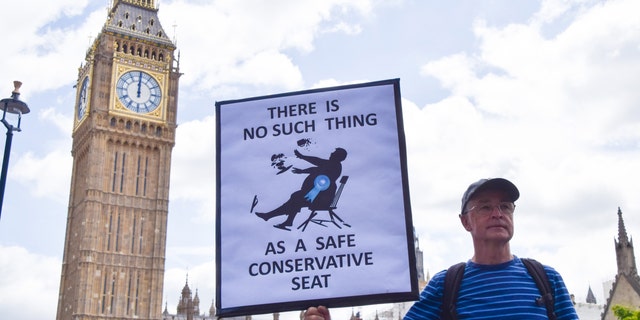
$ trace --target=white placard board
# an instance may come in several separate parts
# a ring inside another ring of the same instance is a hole
[[[374,82],[221,102],[216,103],[217,128],[216,297],[217,315],[225,317],[297,310],[320,304],[336,307],[414,300],[418,298],[418,291],[406,162],[406,154],[400,98],[399,79]]]

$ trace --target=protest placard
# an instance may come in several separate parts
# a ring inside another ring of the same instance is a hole
[[[217,165],[216,252],[216,304],[218,317],[301,310],[320,304],[335,307],[414,300],[418,298],[418,291],[399,83],[398,79],[311,90],[216,103]]]

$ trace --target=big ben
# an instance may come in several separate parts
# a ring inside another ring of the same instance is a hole
[[[163,29],[158,18],[155,0],[113,0],[107,19],[100,33],[87,51],[85,61],[78,70],[77,91],[74,115],[72,152],[73,164],[57,315],[57,320],[108,319],[161,319],[167,225],[171,155],[175,140],[179,73],[178,62],[174,55],[176,48]]]

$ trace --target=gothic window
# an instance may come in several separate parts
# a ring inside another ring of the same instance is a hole
[[[122,159],[121,173],[120,180],[120,193],[124,192],[123,191],[124,183],[125,170],[125,166],[126,154],[124,153],[123,152]]]
[[[110,122],[110,126],[113,127],[117,126],[116,125],[116,120],[115,118],[111,118]]]
[[[125,173],[126,161],[126,153],[122,153],[121,161],[118,160],[119,156],[118,152],[115,152],[114,157],[112,177],[112,185],[111,192],[117,192],[122,193],[124,190]]]
[[[142,124],[141,129],[141,131],[142,133],[146,133],[147,129],[147,125],[146,124]]]
[[[119,244],[121,224],[121,215],[119,211],[117,214],[117,217],[116,232],[115,239],[115,252],[119,252],[120,251]]]
[[[134,307],[134,315],[138,315],[139,296],[140,280],[140,273],[138,272],[136,276],[135,294]]]
[[[141,215],[140,224],[139,238],[138,245],[139,243],[138,253],[142,255],[143,251],[144,245],[143,247],[144,241],[143,243],[144,236],[143,238],[144,232],[144,222],[145,220],[143,215]]]
[[[130,313],[131,300],[132,296],[131,297],[132,289],[132,281],[133,281],[132,277],[133,277],[132,273],[129,273],[129,276],[127,288],[126,307],[126,312],[125,314],[129,315]]]
[[[122,21],[118,21],[117,26],[119,27],[123,27],[123,22]]]
[[[103,280],[103,286],[101,304],[101,313],[104,314],[108,313],[109,314],[113,314],[114,310],[115,295],[116,289],[116,273],[111,271],[111,276],[109,276],[106,271]]]
[[[148,164],[149,160],[147,156],[145,159],[143,178],[143,186],[142,195],[145,196],[146,196],[147,181],[148,175]]]
[[[118,156],[118,152],[116,152],[114,156],[113,170],[112,179],[112,192],[115,192],[115,188],[117,179],[117,172]],[[114,122],[116,121],[111,121]],[[115,120],[114,118],[113,120]]]
[[[106,251],[110,251],[111,243],[112,230],[113,226],[112,227],[113,219],[113,211],[110,210],[109,215],[109,219],[107,227],[107,236]]]
[[[162,135],[162,129],[161,127],[157,127],[156,130],[156,136],[158,136],[158,137]]]
[[[114,305],[116,286],[116,277],[115,273],[112,273],[111,282],[110,302],[109,305],[110,303],[109,313],[112,314],[115,308],[114,309]]]
[[[135,195],[139,195],[146,196],[147,169],[148,167],[148,157],[144,157],[144,162],[142,156],[138,156],[137,165],[136,180],[135,191]]]
[[[118,161],[119,155],[117,151],[114,156],[113,172],[112,179],[112,192],[115,192],[116,190],[117,181],[118,171]]]
[[[105,275],[103,279],[103,285],[101,307],[101,313],[105,314],[106,308],[107,290],[107,281],[108,277],[105,273]]]
[[[135,248],[136,228],[136,223],[137,221],[136,216],[134,213],[133,220],[131,235],[131,244],[130,251],[133,255]],[[128,311],[128,306],[127,309]]]
[[[129,130],[131,129],[131,125],[132,125],[131,121],[127,121],[125,127],[128,131]]]

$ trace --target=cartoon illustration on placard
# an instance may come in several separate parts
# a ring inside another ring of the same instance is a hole
[[[339,146],[330,154],[328,159],[303,154],[298,150],[294,150],[295,156],[315,166],[303,169],[285,165],[286,156],[280,154],[272,156],[272,166],[278,170],[277,175],[287,171],[291,168],[291,172],[295,174],[307,174],[299,190],[292,193],[289,199],[279,207],[267,212],[255,212],[256,216],[266,221],[278,216],[287,215],[286,220],[273,226],[277,228],[290,231],[296,216],[304,207],[310,209],[310,216],[301,224],[297,228],[304,231],[311,222],[326,227],[325,223],[332,223],[341,229],[339,222],[343,225],[349,227],[334,211],[348,176],[342,176],[342,162],[347,158],[347,151]],[[318,211],[328,211],[328,219],[317,219]],[[311,144],[310,140],[298,140],[298,147],[305,147]],[[251,213],[258,203],[257,196],[254,196]]]

